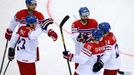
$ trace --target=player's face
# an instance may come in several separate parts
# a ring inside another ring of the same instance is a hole
[[[28,9],[33,11],[34,10],[36,9],[37,3],[32,3],[34,4],[27,5],[27,7]]]
[[[86,14],[85,16],[81,16],[82,19],[88,19],[88,16]]]
[[[86,16],[80,16],[82,21],[82,22],[87,24],[88,20],[88,15],[84,15]]]

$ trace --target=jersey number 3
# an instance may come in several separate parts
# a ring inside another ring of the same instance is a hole
[[[22,40],[21,38],[18,42],[18,44],[22,43],[20,47],[20,44],[18,47],[17,45],[17,50],[24,49],[25,49],[25,46],[26,40],[22,38]]]

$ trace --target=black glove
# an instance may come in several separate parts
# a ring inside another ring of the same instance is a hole
[[[41,27],[43,30],[47,30],[47,27],[51,24],[53,24],[53,19],[52,18],[48,18],[44,20],[43,19],[41,26]]]
[[[71,61],[71,60],[73,56],[73,54],[71,52],[67,51],[63,51],[63,57],[68,60]]]
[[[8,58],[11,62],[14,58],[15,54],[15,49],[14,49],[10,47],[9,48],[8,54]]]
[[[80,33],[77,37],[77,41],[80,42],[85,43],[86,42],[90,42],[92,39],[92,34],[90,33]]]
[[[97,72],[101,70],[103,67],[104,63],[100,60],[96,62],[93,66],[93,72]]]
[[[79,42],[83,42],[84,43],[88,37],[86,33],[80,33],[77,37],[77,41]]]

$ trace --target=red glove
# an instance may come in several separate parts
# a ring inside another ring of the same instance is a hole
[[[18,30],[17,34],[18,34],[22,37],[23,37],[27,38],[28,36],[29,31],[30,33],[30,29],[25,26],[21,26]]]
[[[55,32],[51,29],[50,28],[48,32],[48,36],[49,36],[54,40],[52,41],[56,41],[58,37],[57,33]]]
[[[71,61],[71,60],[73,56],[73,54],[71,52],[67,51],[63,51],[63,57],[68,60]]]
[[[8,29],[6,29],[5,36],[5,37],[9,42],[11,38],[13,32]]]

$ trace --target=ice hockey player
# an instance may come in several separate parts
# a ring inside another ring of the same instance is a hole
[[[108,47],[110,48],[106,50],[104,54],[100,59],[100,61],[96,62],[94,66],[94,68],[100,66],[98,65],[103,65],[104,63],[104,71],[103,75],[117,75],[119,69],[121,65],[120,55],[118,47],[117,41],[114,34],[111,32],[110,31],[111,27],[109,23],[107,22],[103,22],[99,24],[99,30],[100,28],[103,32],[103,37],[102,42],[104,42],[107,48]],[[99,68],[95,70],[96,72],[100,70],[102,67]]]
[[[37,5],[37,4],[36,0],[25,0],[26,5],[27,9],[23,9],[17,12],[14,17],[10,23],[8,28],[6,30],[5,34],[5,38],[9,41],[11,38],[12,34],[17,26],[18,26],[18,28],[22,26],[23,25],[25,25],[25,19],[27,15],[32,15],[36,16],[39,22],[39,23],[43,23],[42,22],[44,19],[44,17],[42,13],[38,11],[35,10]],[[53,19],[49,18],[48,17],[48,21],[51,21]]]
[[[16,57],[17,63],[19,67],[20,75],[36,75],[36,69],[35,62],[39,60],[39,55],[38,40],[39,35],[43,32],[47,30],[46,29],[45,27],[47,23],[45,21],[44,24],[40,25],[38,25],[39,23],[38,24],[38,19],[35,17],[37,16],[29,15],[27,16],[26,17],[26,24],[25,26],[21,26],[18,30],[16,34],[13,34],[13,35],[10,41],[10,46],[8,52],[8,58],[11,62],[14,58],[16,54]],[[17,48],[16,53],[15,51],[15,47]],[[50,35],[50,32],[48,32],[48,35]],[[56,41],[57,38],[56,37],[54,41]],[[53,23],[52,21],[51,24]],[[55,34],[57,33],[52,33]]]
[[[93,31],[96,27],[97,29],[98,23],[95,19],[89,18],[90,14],[90,12],[88,8],[86,7],[81,7],[79,10],[80,19],[75,21],[72,23],[72,28],[71,26],[72,30],[72,39],[74,40],[75,44],[75,55],[79,55],[80,54],[80,50],[81,50],[83,45],[85,42],[89,42],[91,39],[91,35],[92,29]],[[75,70],[76,69],[78,65],[76,62],[75,66]]]
[[[83,48],[80,50],[80,54],[79,55],[75,55],[72,53],[68,51],[64,51],[63,53],[63,57],[66,59],[70,60],[72,62],[78,63],[79,65],[76,70],[75,74],[78,75],[100,75],[100,72],[102,71],[97,72],[93,72],[93,66],[98,60],[99,62],[99,58],[104,54],[105,50],[105,45],[104,43],[100,41],[102,39],[103,35],[101,30],[99,29],[97,29],[93,31],[92,35],[93,39],[92,37],[92,42],[88,42],[84,44]]]

